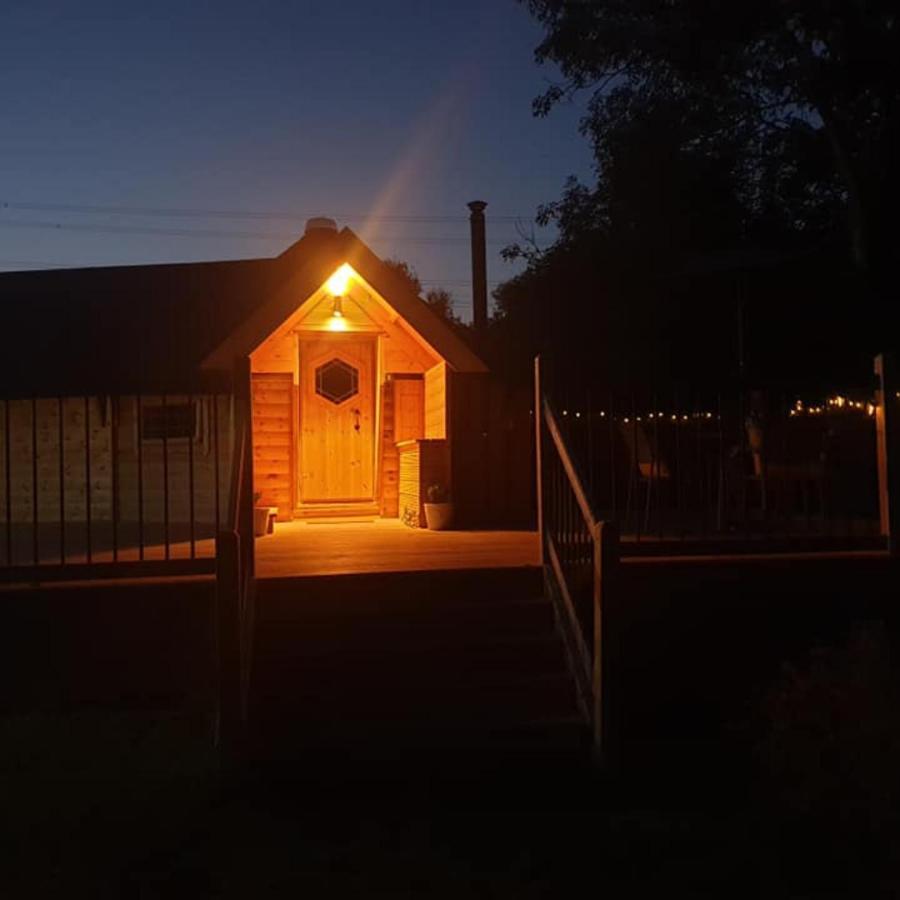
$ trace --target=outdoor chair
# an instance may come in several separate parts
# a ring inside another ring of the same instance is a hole
[[[753,466],[752,478],[758,481],[760,488],[761,508],[764,515],[769,514],[769,498],[774,494],[777,512],[789,518],[798,489],[804,517],[809,519],[811,512],[811,497],[816,494],[819,518],[824,521],[826,517],[826,494],[825,485],[830,449],[829,430],[822,421],[785,420],[764,424],[754,421],[746,423],[748,444]]]
[[[629,522],[633,503],[641,487],[644,491],[643,531],[648,531],[652,500],[655,493],[658,499],[662,484],[671,481],[671,470],[659,450],[648,436],[643,424],[635,421],[627,422],[621,421],[619,425],[619,431],[628,455],[628,478],[624,522]]]

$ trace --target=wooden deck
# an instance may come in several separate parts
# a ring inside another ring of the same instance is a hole
[[[278,523],[274,533],[256,541],[256,570],[259,578],[403,571],[532,566],[539,565],[538,537],[534,531],[434,531],[410,528],[393,519],[376,519],[368,522],[300,522]]]

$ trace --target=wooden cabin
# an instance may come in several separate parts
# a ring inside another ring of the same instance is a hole
[[[308,263],[203,362],[206,368],[226,367],[235,356],[249,355],[252,388],[254,487],[262,505],[277,507],[279,520],[316,517],[365,516],[398,517],[411,526],[423,525],[422,505],[428,485],[439,484],[457,500],[462,521],[477,519],[479,469],[468,465],[483,430],[476,410],[463,406],[484,381],[488,370],[463,341],[347,228],[339,235],[327,221],[315,220],[309,252],[301,241],[292,252]]]
[[[43,554],[38,526],[69,522],[106,523],[119,537],[137,528],[142,540],[162,522],[168,545],[171,530],[211,536],[221,524],[232,468],[236,398],[249,393],[252,416],[253,485],[259,504],[276,508],[278,520],[318,517],[390,517],[414,527],[424,525],[422,504],[429,484],[440,484],[453,498],[457,528],[485,521],[484,457],[489,413],[486,366],[456,333],[353,233],[323,219],[311,220],[303,237],[275,259],[0,274],[0,466],[0,523],[5,522],[8,544],[16,522],[32,524],[35,558]]]

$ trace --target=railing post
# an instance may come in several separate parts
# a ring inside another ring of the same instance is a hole
[[[880,353],[874,360],[874,370],[879,379],[880,396],[876,405],[877,464],[878,474],[880,533],[886,538],[889,552],[893,555],[900,554],[900,460],[897,456],[900,445],[900,428],[896,408],[896,395],[898,388],[894,356]]]
[[[253,538],[253,491],[252,397],[251,390],[251,363],[249,357],[240,357],[235,360],[234,369],[234,392],[238,422],[242,424],[243,434],[237,435],[236,447],[243,441],[244,453],[240,495],[236,499],[238,507],[239,530],[241,534],[249,537],[242,549],[242,559],[248,575],[252,577],[255,572],[255,548]]]
[[[537,528],[539,542],[540,564],[545,565],[543,502],[542,438],[542,396],[541,373],[541,356],[537,355],[534,361],[534,411],[535,435],[536,504]]]
[[[600,521],[593,526],[593,620],[592,717],[594,754],[602,761],[608,758],[610,749],[608,692],[609,688],[605,674],[609,667],[607,656],[610,595],[614,588],[615,574],[619,561],[618,532],[615,523]]]
[[[242,729],[242,697],[240,619],[241,550],[239,536],[235,531],[221,530],[216,534],[216,581],[215,604],[217,676],[217,707],[216,744],[228,752],[237,746]]]

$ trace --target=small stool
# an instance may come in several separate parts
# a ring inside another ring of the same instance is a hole
[[[266,527],[266,534],[273,534],[278,511],[278,507],[268,507]]]

